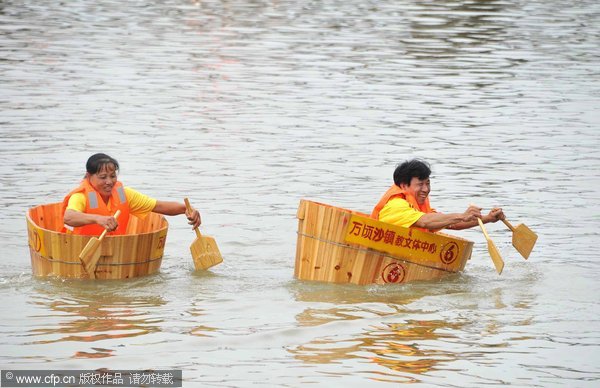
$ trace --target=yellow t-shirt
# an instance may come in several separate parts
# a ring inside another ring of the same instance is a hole
[[[399,197],[391,199],[382,209],[379,214],[379,220],[383,222],[389,223],[407,228],[412,226],[416,221],[422,217],[425,213],[419,211],[412,208],[406,200]]]
[[[146,217],[154,208],[156,205],[157,200],[128,187],[124,187],[125,194],[130,207],[130,214],[142,219]],[[80,212],[84,212],[86,207],[87,200],[84,193],[75,193],[70,198],[67,207],[69,209]]]

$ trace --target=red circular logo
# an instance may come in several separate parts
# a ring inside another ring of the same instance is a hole
[[[440,257],[441,261],[445,264],[450,264],[454,262],[459,255],[459,249],[458,245],[454,242],[450,242],[444,246],[443,247],[440,252]]]
[[[30,245],[36,252],[40,252],[42,243],[41,238],[37,230],[33,230],[29,235]]]
[[[395,262],[389,264],[383,269],[382,274],[382,278],[385,283],[402,283],[406,275],[406,271],[404,267],[400,264]]]

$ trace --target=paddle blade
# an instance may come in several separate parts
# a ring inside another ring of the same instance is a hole
[[[488,251],[491,258],[499,275],[501,274],[504,266],[504,262],[501,256],[499,251],[495,245],[492,240],[487,239],[488,245]]]
[[[96,265],[100,257],[100,252],[99,248],[102,242],[96,237],[92,237],[81,252],[79,258],[83,265],[90,278],[95,278],[95,273],[94,275]]]
[[[91,279],[95,279],[96,277],[95,273],[97,265],[98,262],[101,256],[101,250],[97,249],[94,254],[90,257],[90,259],[88,263],[85,267],[86,271]]]
[[[515,228],[513,232],[512,243],[516,250],[527,260],[537,240],[538,236],[526,226],[521,224]]]
[[[196,270],[200,269],[204,270],[220,263],[223,261],[222,257],[215,240],[212,237],[203,235],[199,237],[191,244],[190,249]]]

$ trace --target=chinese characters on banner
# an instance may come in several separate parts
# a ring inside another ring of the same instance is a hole
[[[453,264],[460,255],[462,250],[455,240],[443,236],[402,227],[385,223],[369,218],[353,214],[349,219],[345,236],[345,242],[358,244],[365,247],[384,252],[416,262],[443,267]]]
[[[351,222],[351,229],[349,232],[350,235],[358,236],[362,239],[369,240],[373,242],[382,242],[391,246],[395,246],[412,250],[433,253],[437,252],[437,244],[413,238],[409,235],[396,234],[396,231],[385,228],[375,227],[355,220]]]

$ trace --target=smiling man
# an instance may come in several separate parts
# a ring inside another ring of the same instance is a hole
[[[371,217],[384,222],[406,227],[413,227],[427,231],[437,231],[445,228],[458,230],[472,227],[478,225],[477,218],[481,218],[484,223],[495,222],[505,217],[501,208],[493,208],[486,217],[481,215],[481,208],[471,205],[462,213],[453,213],[445,214],[437,212],[430,205],[428,196],[431,190],[430,179],[431,170],[428,163],[419,159],[402,162],[395,170],[393,175],[394,183],[383,196],[372,212]]]

